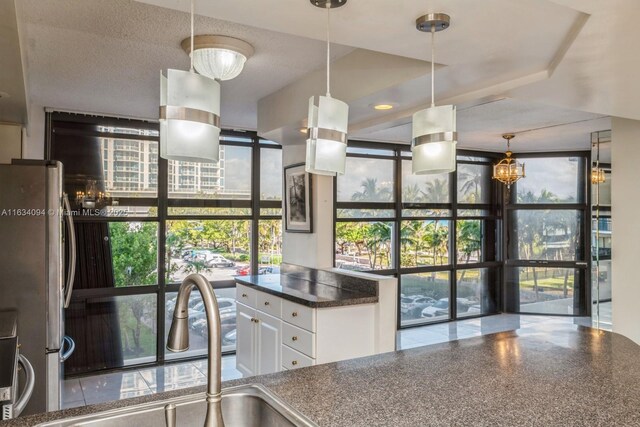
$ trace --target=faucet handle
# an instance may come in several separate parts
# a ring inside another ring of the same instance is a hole
[[[176,421],[176,405],[172,403],[170,403],[164,407],[165,411],[165,413],[166,427],[175,427],[177,426]]]

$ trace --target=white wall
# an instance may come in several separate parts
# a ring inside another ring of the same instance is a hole
[[[615,175],[615,182],[612,182],[612,276],[613,280],[612,291],[612,299],[613,331],[626,336],[640,344],[640,271],[639,267],[640,229],[639,213],[640,209],[640,190],[638,186],[640,179],[640,121],[617,118],[612,118],[612,169]]]
[[[0,123],[0,163],[7,164],[11,163],[11,159],[21,158],[22,132],[22,127],[20,124],[12,123]]]
[[[295,233],[283,232],[283,262],[295,264],[313,268],[327,268],[332,267],[333,259],[333,185],[332,178],[327,176],[312,175],[312,203],[313,233]],[[283,146],[283,166],[305,162],[305,144],[292,145]]]
[[[23,145],[22,149],[23,153],[23,158],[28,159],[44,159],[45,133],[45,112],[44,107],[32,104],[29,108],[29,122],[23,133]]]

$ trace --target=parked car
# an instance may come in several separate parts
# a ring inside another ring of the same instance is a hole
[[[166,315],[168,318],[172,317],[175,307],[177,297],[173,297],[167,300],[165,307],[166,307]],[[200,294],[191,295],[188,305],[188,307],[191,309],[198,304],[202,303],[202,298]]]
[[[191,312],[188,319],[189,326],[193,329],[195,329],[194,325],[200,320],[204,320],[206,324],[206,311],[200,311],[198,312]],[[236,307],[234,306],[219,310],[220,316],[228,314],[236,315]]]
[[[279,274],[280,272],[280,267],[278,266],[262,266],[264,267],[259,267],[258,272],[259,275],[268,274]]]
[[[249,270],[251,270],[250,266],[246,265],[248,266],[242,266],[237,268],[236,271],[236,275],[241,276],[246,276],[250,275],[251,271]]]
[[[424,308],[421,313],[421,317],[431,317],[433,318],[448,315],[449,311],[449,298],[443,298],[438,300],[434,305]],[[469,308],[469,300],[465,298],[457,298],[457,312],[462,313],[467,312]]]
[[[235,262],[231,261],[227,259],[223,256],[219,254],[215,254],[207,253],[204,260],[207,267],[215,267],[219,268],[226,267],[231,267],[235,266]]]
[[[224,337],[227,333],[236,328],[236,314],[234,310],[233,312],[221,313],[220,317],[221,325],[221,336]],[[208,330],[206,318],[198,320],[194,322],[192,327],[194,331],[200,335],[204,338],[208,338]]]
[[[421,317],[421,314],[424,309],[433,305],[436,303],[436,300],[430,297],[423,297],[421,296],[417,298],[405,298],[407,297],[401,299],[401,313],[402,313],[410,317],[417,318]]]
[[[229,332],[223,336],[222,343],[223,346],[229,346],[234,345],[236,344],[237,330],[238,329],[234,329]]]

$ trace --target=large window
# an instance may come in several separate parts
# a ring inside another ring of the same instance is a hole
[[[412,175],[410,152],[402,147],[381,144],[349,143],[346,174],[336,179],[335,266],[344,269],[371,271],[396,275],[400,280],[399,326],[409,326],[497,312],[501,264],[497,256],[497,236],[500,203],[495,185],[491,180],[492,156],[463,153],[459,156],[457,173],[434,175]]]
[[[158,126],[154,123],[51,112],[47,118],[51,130],[47,146],[47,158],[62,161],[65,169],[65,188],[74,206],[79,247],[75,286],[66,324],[67,333],[83,344],[65,364],[65,371],[71,375],[179,358],[201,356],[206,353],[207,332],[202,301],[196,289],[190,299],[190,350],[182,354],[165,352],[165,343],[181,281],[190,273],[201,273],[210,281],[219,299],[222,321],[223,351],[235,351],[235,325],[234,276],[278,272],[282,257],[281,201],[282,197],[282,152],[279,145],[260,139],[252,132],[222,132],[219,163],[200,163],[167,161],[158,157]]]
[[[549,156],[531,155],[519,155],[520,159],[526,164],[527,176],[512,186],[509,202],[506,207],[506,237],[505,284],[506,308],[513,312],[565,315],[588,315],[587,300],[588,262],[590,245],[585,244],[589,231],[590,222],[588,218],[590,207],[587,200],[587,177],[588,153],[571,154],[555,153]]]

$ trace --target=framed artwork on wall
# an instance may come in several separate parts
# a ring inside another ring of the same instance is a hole
[[[285,212],[285,230],[289,232],[312,233],[311,179],[311,175],[305,171],[305,163],[289,165],[284,168],[284,180]]]

